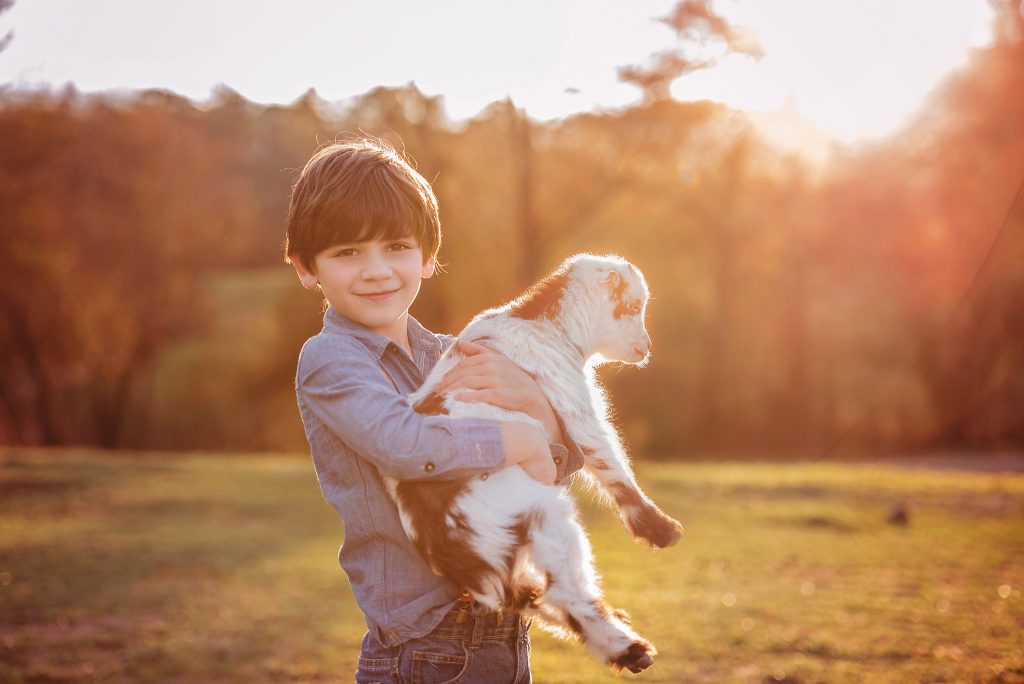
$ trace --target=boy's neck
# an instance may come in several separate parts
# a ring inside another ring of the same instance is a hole
[[[405,312],[386,329],[375,330],[380,334],[386,337],[403,349],[411,358],[412,354],[408,331],[408,312]]]

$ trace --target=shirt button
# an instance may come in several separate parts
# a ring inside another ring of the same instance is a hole
[[[481,480],[487,480],[489,476],[489,474],[485,472],[480,477]]]
[[[556,465],[561,465],[563,459],[559,456],[555,456],[553,460]]]
[[[424,470],[428,473],[432,473],[435,469],[435,465],[431,462],[427,462],[424,466]]]

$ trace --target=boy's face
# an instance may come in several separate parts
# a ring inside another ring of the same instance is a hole
[[[314,258],[312,271],[307,271],[296,259],[293,264],[304,286],[310,288],[319,283],[328,302],[340,313],[372,330],[397,341],[396,335],[405,335],[405,315],[419,292],[421,279],[432,277],[435,261],[433,257],[424,262],[422,251],[414,236],[399,239],[380,239],[357,243],[335,245],[320,252]]]

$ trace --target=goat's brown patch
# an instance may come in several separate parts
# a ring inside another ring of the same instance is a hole
[[[610,470],[613,466],[601,457],[596,456],[600,450],[596,448],[584,446],[580,448],[583,453],[585,462],[588,467],[594,470]]]
[[[510,575],[514,566],[517,552],[529,542],[531,530],[541,522],[542,518],[542,513],[537,510],[532,510],[519,516],[514,524],[508,528],[516,542],[508,549],[509,553],[504,560],[508,574]]]
[[[465,480],[430,480],[426,481],[402,481],[397,484],[395,491],[402,507],[415,522],[416,537],[414,543],[421,556],[427,561],[431,568],[457,585],[481,593],[484,589],[483,579],[494,572],[491,565],[474,551],[469,541],[472,528],[462,512],[451,510],[454,501],[467,485]],[[454,528],[448,525],[449,517],[455,522]]]
[[[511,315],[523,319],[531,320],[539,318],[553,319],[560,313],[562,296],[568,286],[569,278],[568,269],[559,269],[535,284],[513,303],[510,311]]]
[[[638,491],[622,482],[611,483],[608,488],[614,500],[624,512],[630,530],[634,536],[657,548],[663,548],[677,542],[682,534],[682,526],[674,519],[666,515],[654,505],[643,500]]]
[[[610,299],[614,303],[613,316],[616,320],[628,315],[636,313],[634,309],[636,302],[630,299],[625,295],[628,288],[628,283],[621,273],[614,269],[610,274]]]
[[[626,669],[635,674],[640,673],[654,663],[652,656],[657,654],[651,643],[639,638],[638,641],[633,642],[625,652],[616,658],[610,660],[608,664],[613,670],[618,671]]]
[[[437,392],[433,392],[425,397],[419,402],[414,405],[414,410],[419,413],[429,415],[447,415],[450,411],[443,405],[444,397]]]
[[[577,635],[581,642],[586,642],[586,637],[583,631],[581,623],[572,615],[566,612],[566,622],[571,631]]]
[[[535,584],[527,582],[521,582],[515,584],[506,590],[506,603],[505,608],[512,610],[514,612],[522,612],[525,608],[530,607],[537,608],[537,602],[543,596],[544,592],[543,588]]]
[[[644,507],[645,505],[642,498],[636,489],[622,482],[614,482],[609,485],[608,488],[617,504],[621,507],[627,506],[634,507]]]

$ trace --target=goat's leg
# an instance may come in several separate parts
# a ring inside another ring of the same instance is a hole
[[[589,542],[577,520],[575,506],[569,501],[560,498],[557,506],[550,507],[538,518],[531,532],[532,560],[535,567],[546,578],[546,592],[533,603],[531,612],[547,623],[579,636],[603,661],[616,670],[628,669],[632,672],[640,672],[652,664],[656,649],[633,631],[624,612],[612,610],[605,605],[598,583]]]
[[[572,435],[584,453],[586,472],[591,478],[617,505],[623,523],[635,538],[655,547],[662,548],[676,543],[682,536],[682,527],[679,522],[662,512],[646,495],[637,483],[626,454],[620,443],[613,427],[593,415],[584,417],[577,426],[579,432]]]

